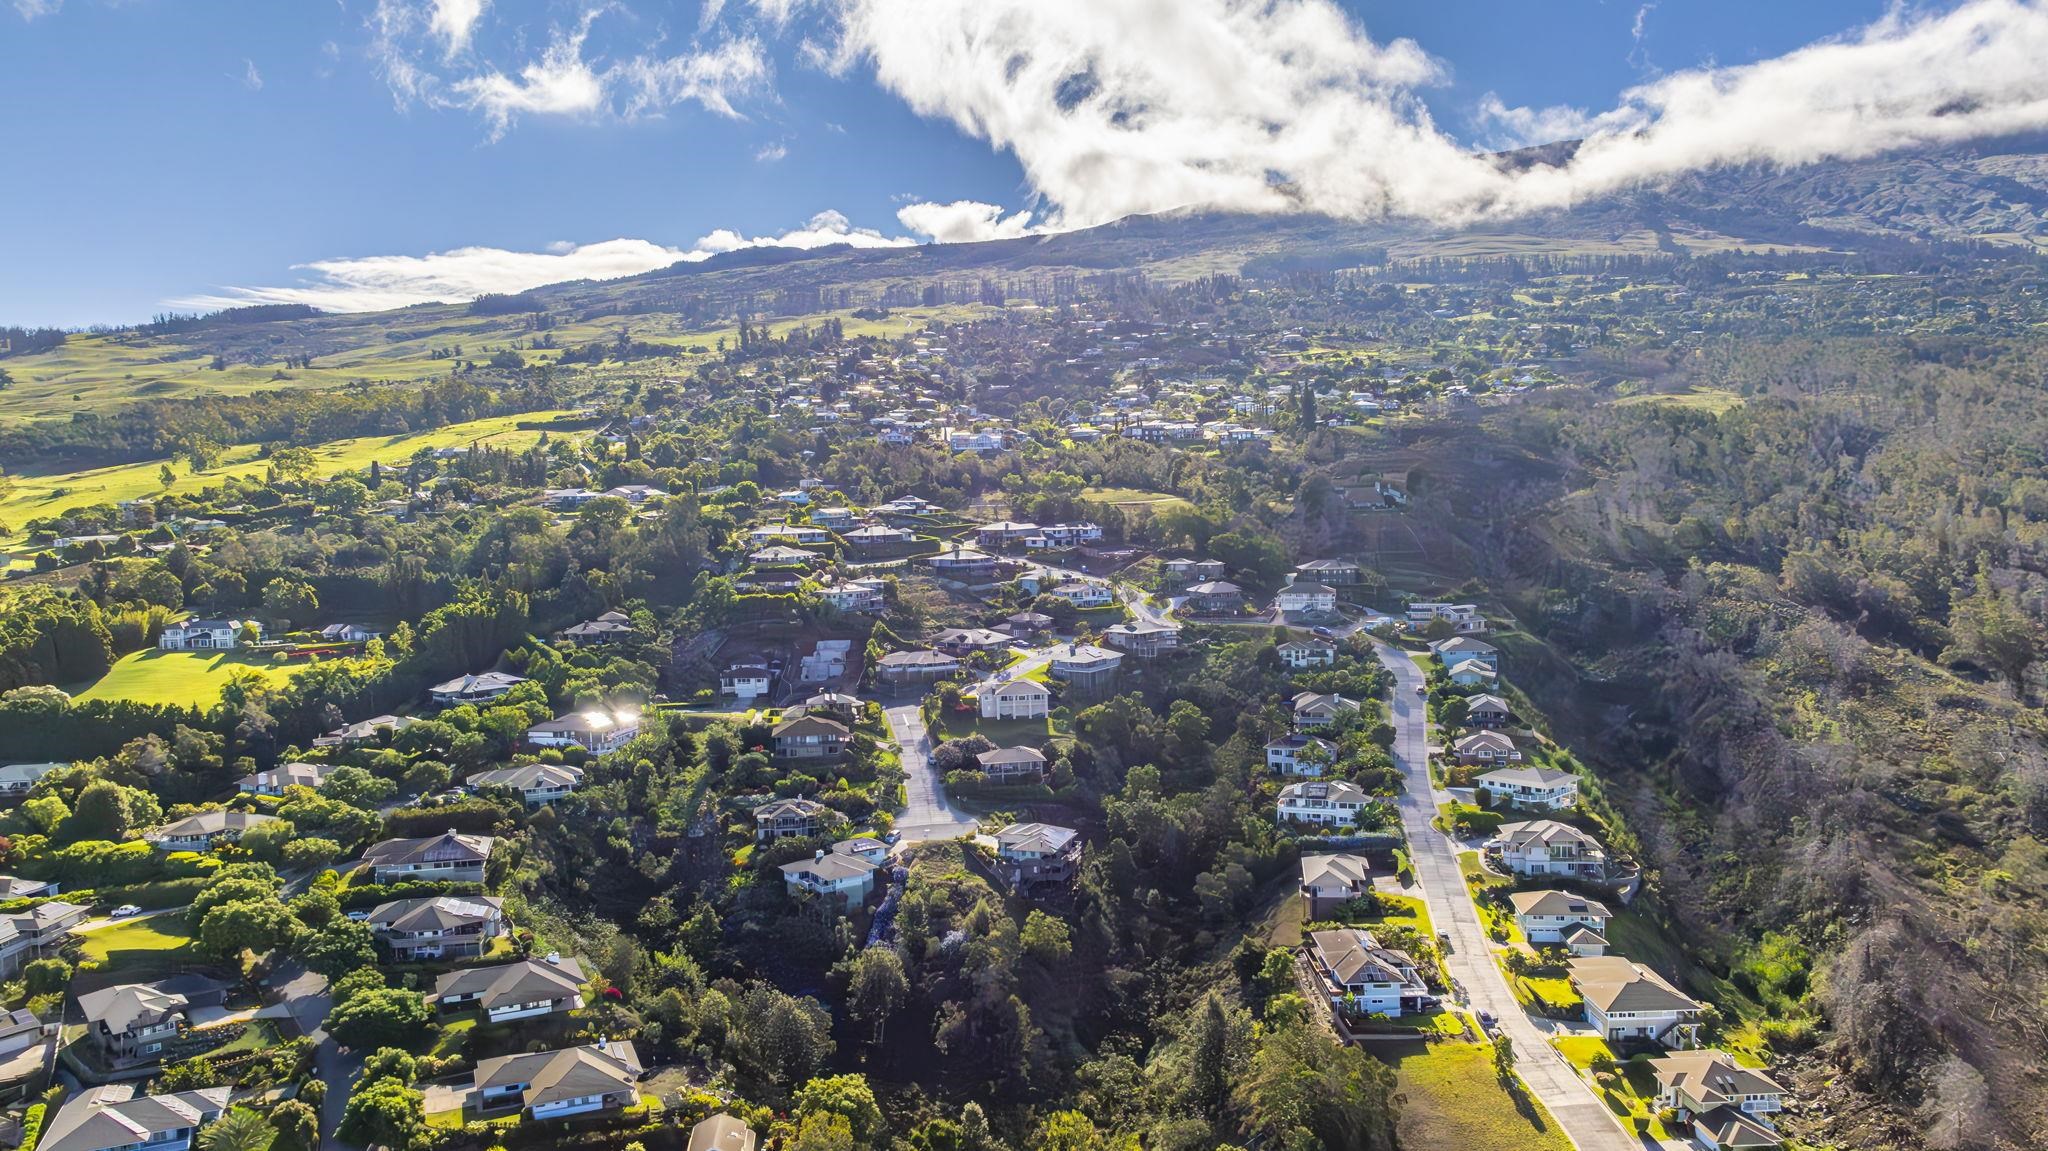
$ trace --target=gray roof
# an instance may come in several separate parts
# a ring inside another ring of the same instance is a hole
[[[63,1106],[47,1123],[38,1145],[39,1151],[96,1151],[148,1142],[151,1136],[200,1126],[208,1116],[216,1116],[227,1109],[231,1088],[219,1087],[168,1095],[133,1098],[133,1085],[119,1084],[89,1089]]]
[[[487,966],[463,968],[443,974],[437,979],[433,992],[434,999],[473,994],[479,995],[478,1005],[487,1010],[505,1004],[523,1004],[577,996],[586,977],[576,958],[562,958],[555,962],[529,958],[517,962]]]
[[[730,1114],[720,1112],[701,1121],[691,1129],[686,1151],[755,1151],[757,1140],[755,1133],[743,1122]]]
[[[391,931],[409,933],[432,930],[447,930],[487,919],[494,913],[502,914],[502,901],[499,897],[481,896],[439,896],[407,899],[380,904],[370,912],[368,922],[374,927]]]
[[[547,1052],[516,1054],[481,1061],[476,1068],[473,1081],[477,1090],[518,1083],[527,1084],[522,1103],[528,1107],[631,1088],[638,1078],[642,1067],[632,1043],[619,1041],[606,1043],[603,1047],[593,1044]]]
[[[452,829],[439,835],[420,838],[385,840],[374,845],[364,853],[364,862],[373,867],[387,867],[415,863],[482,863],[490,857],[495,841],[491,836],[458,833]]]

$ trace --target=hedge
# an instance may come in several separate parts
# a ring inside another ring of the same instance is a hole
[[[178,907],[190,904],[195,896],[208,885],[210,879],[195,877],[99,888],[93,892],[94,902],[115,906],[130,904],[146,908]],[[82,893],[73,892],[70,896],[75,897]]]
[[[22,1135],[18,1151],[34,1151],[43,1129],[47,1109],[44,1103],[35,1103],[26,1110],[22,1123]]]
[[[371,908],[389,902],[404,899],[443,896],[472,896],[485,894],[483,884],[474,882],[438,881],[415,881],[384,885],[370,884],[348,889],[338,900],[344,911]]]

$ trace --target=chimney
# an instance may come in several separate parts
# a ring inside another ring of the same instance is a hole
[[[817,849],[814,854],[814,862],[820,862],[826,857],[826,851],[822,849]]]

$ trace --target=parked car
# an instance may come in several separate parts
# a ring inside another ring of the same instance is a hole
[[[1423,684],[1418,684],[1415,689],[1415,693],[1419,696],[1427,696],[1427,687]]]
[[[113,909],[111,915],[115,918],[123,918],[130,917],[140,914],[142,910],[139,906],[132,904],[124,904]]]

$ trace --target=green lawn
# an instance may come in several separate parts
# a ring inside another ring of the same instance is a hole
[[[160,482],[160,469],[169,461],[158,459],[132,464],[47,475],[17,474],[0,500],[0,521],[18,527],[29,519],[59,514],[69,509],[167,493],[189,494],[233,476],[262,476],[268,467],[255,444],[229,446],[216,466],[203,473],[192,474],[184,462],[172,464],[176,480],[166,489]],[[470,421],[410,434],[334,440],[313,449],[323,476],[364,469],[374,460],[389,464],[403,462],[421,448],[459,447],[481,440],[505,448],[521,448],[536,442],[542,433],[538,426],[574,415],[568,410],[550,410]]]
[[[1397,1087],[1406,1100],[1397,1120],[1397,1141],[1404,1151],[1471,1151],[1479,1148],[1521,1151],[1573,1151],[1573,1143],[1534,1098],[1511,1096],[1494,1075],[1490,1045],[1458,1042],[1418,1043],[1371,1043],[1364,1049],[1391,1064],[1397,1072]]]
[[[133,700],[141,703],[207,707],[219,701],[222,689],[231,675],[241,671],[253,672],[280,684],[311,665],[303,661],[289,663],[273,662],[269,657],[231,652],[170,652],[152,649],[130,654],[117,662],[107,675],[76,695],[77,699]]]
[[[1742,396],[1725,390],[1698,388],[1684,392],[1664,394],[1641,394],[1624,397],[1614,401],[1614,406],[1648,406],[1671,407],[1702,411],[1718,416],[1743,405],[1745,401]]]
[[[1050,719],[1022,720],[998,720],[981,718],[977,710],[970,708],[955,712],[942,712],[940,718],[940,734],[945,738],[959,739],[975,734],[983,735],[999,747],[1026,745],[1039,748],[1054,734]]]
[[[77,934],[83,958],[115,968],[169,962],[182,959],[190,954],[192,941],[181,915],[168,914],[118,923]]]
[[[1106,487],[1088,487],[1079,494],[1082,499],[1115,505],[1126,510],[1139,507],[1147,508],[1155,512],[1192,507],[1188,500],[1171,494],[1132,488]]]
[[[1583,1006],[1583,998],[1571,987],[1568,978],[1558,977],[1524,976],[1511,978],[1518,992],[1526,991],[1530,997],[1538,999],[1552,1007],[1567,1010],[1575,1010]],[[1528,1003],[1530,999],[1518,994],[1518,998]]]
[[[1611,1111],[1639,1132],[1646,1131],[1657,1139],[1675,1138],[1655,1119],[1657,1087],[1648,1054],[1621,1063],[1619,1072],[1606,1075],[1593,1075],[1590,1065],[1597,1056],[1616,1057],[1607,1043],[1598,1037],[1566,1037],[1552,1040],[1553,1046],[1593,1084],[1596,1095]]]

